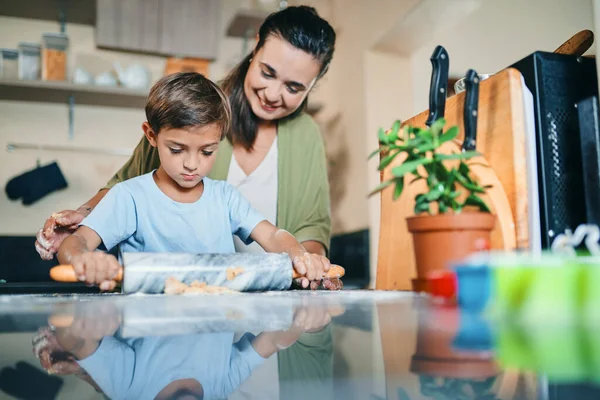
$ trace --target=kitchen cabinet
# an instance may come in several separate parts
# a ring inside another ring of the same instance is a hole
[[[160,24],[161,30],[158,43],[159,53],[208,59],[215,59],[218,53],[219,31],[219,0],[168,0],[168,7],[166,6],[167,0],[160,0],[163,6],[160,16]]]
[[[218,0],[97,0],[96,19],[96,43],[99,47],[164,55],[210,59],[216,59],[218,48],[220,9]]]
[[[158,48],[159,28],[159,15],[160,7],[159,0],[97,0],[96,23],[96,44],[100,47],[112,48],[124,50],[131,50],[143,52],[153,52]]]

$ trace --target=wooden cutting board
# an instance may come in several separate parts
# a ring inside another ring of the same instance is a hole
[[[506,217],[498,223],[492,234],[492,249],[528,248],[529,236],[525,134],[526,130],[521,75],[516,69],[507,69],[494,75],[480,84],[478,125],[477,130],[477,149],[493,170],[502,187],[494,190],[504,192],[512,215],[512,221],[506,221]],[[414,215],[415,195],[424,190],[425,182],[419,181],[405,187],[401,197],[397,201],[392,200],[393,185],[385,189],[381,195],[381,219],[376,288],[382,290],[412,290],[411,279],[416,278],[416,272],[412,238],[407,228],[406,217]],[[463,134],[463,109],[465,92],[447,99],[445,116],[446,120],[446,128],[456,125],[461,129],[458,139],[462,144]],[[403,123],[424,128],[430,110],[426,110]],[[391,169],[402,161],[396,160],[381,173],[381,180],[388,180],[391,176]],[[510,228],[514,229],[514,243],[510,239],[511,235]],[[488,196],[482,196],[485,200],[489,202]],[[448,150],[455,146],[449,145]],[[412,179],[408,176],[407,183]]]

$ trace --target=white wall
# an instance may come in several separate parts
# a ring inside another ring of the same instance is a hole
[[[501,0],[482,0],[481,5],[450,32],[438,32],[435,38],[412,54],[413,86],[413,113],[417,114],[428,107],[428,94],[431,71],[429,58],[435,46],[439,44],[446,48],[450,57],[450,76],[463,76],[470,67],[481,73],[495,73],[537,50],[553,51],[578,31],[585,29],[593,29],[592,0]]]
[[[378,147],[378,138],[377,133],[380,128],[386,129],[391,126],[396,119],[404,120],[410,117],[412,112],[411,79],[412,73],[410,60],[406,57],[375,51],[368,51],[365,56],[366,109],[367,113],[366,124],[366,146],[363,158],[367,158],[367,154]],[[369,211],[370,245],[370,261],[372,281],[372,286],[374,286],[377,262],[381,206],[380,208],[381,194],[370,197],[368,205]],[[379,157],[375,156],[366,164],[368,191],[376,187],[380,181],[380,175],[377,169],[379,162]]]
[[[70,185],[68,189],[49,195],[28,208],[17,201],[9,201],[3,189],[0,194],[0,235],[33,235],[51,213],[66,209],[76,208],[92,196],[126,161],[128,157],[54,152],[41,152],[25,150],[8,153],[4,150],[7,143],[12,142],[52,144],[84,147],[133,149],[141,137],[141,124],[145,118],[143,109],[133,109],[76,105],[74,122],[75,140],[68,140],[67,105],[29,102],[0,101],[0,185],[4,188],[9,179],[35,167],[37,157],[44,164],[56,160]],[[154,82],[163,74],[165,58],[161,57],[95,49],[94,30],[91,26],[67,24],[67,33],[70,38],[69,73],[73,71],[75,65],[83,64],[97,73],[110,69],[112,61],[118,60],[126,66],[138,62],[149,68]],[[4,17],[0,17],[0,47],[15,48],[20,41],[39,42],[43,32],[57,32],[59,26],[56,22]],[[214,80],[222,78],[232,64],[240,56],[243,40],[236,38],[226,38],[224,34],[220,44],[218,59],[210,66],[210,78]],[[221,27],[224,33],[230,19],[240,5],[245,5],[249,1],[233,0],[222,0]]]

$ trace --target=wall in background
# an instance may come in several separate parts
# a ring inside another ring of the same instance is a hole
[[[13,142],[104,148],[122,148],[132,150],[141,138],[141,124],[145,118],[143,109],[134,109],[88,106],[75,106],[75,140],[68,140],[68,110],[66,105],[29,102],[0,101],[0,184],[2,188],[0,195],[0,235],[33,235],[52,212],[76,208],[91,197],[126,161],[127,157],[56,152],[21,150],[11,153],[5,152],[6,143]],[[97,73],[110,69],[112,62],[117,60],[126,66],[139,62],[149,68],[154,81],[163,74],[165,58],[161,57],[95,49],[94,30],[91,26],[67,24],[67,33],[70,37],[69,71],[71,75],[75,65],[83,65]],[[9,179],[35,167],[38,159],[44,164],[57,160],[70,186],[67,190],[54,193],[27,207],[16,201],[10,201],[3,190]],[[43,33],[58,31],[59,27],[56,22],[4,17],[0,17],[0,47],[15,48],[20,41],[39,42]],[[221,5],[221,27],[223,31],[217,60],[211,64],[210,79],[220,79],[226,74],[230,67],[241,56],[242,40],[237,38],[227,38],[224,33],[229,20],[240,6],[247,5],[248,1],[224,0]]]

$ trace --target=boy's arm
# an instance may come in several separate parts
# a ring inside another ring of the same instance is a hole
[[[82,255],[85,253],[96,250],[101,245],[101,238],[95,231],[85,226],[81,226],[70,236],[65,239],[58,250],[58,259],[61,264],[70,264],[73,257]]]
[[[330,265],[329,260],[325,257],[315,254],[309,253],[296,239],[293,235],[283,229],[279,229],[267,221],[262,221],[255,227],[250,236],[255,241],[267,252],[278,253],[286,252],[292,261],[294,269],[303,276],[301,284],[304,288],[308,287],[309,281],[320,280],[329,269]]]
[[[86,226],[81,226],[75,233],[63,241],[58,251],[58,257],[60,264],[69,264],[73,266],[77,277],[80,281],[84,281],[89,284],[98,284],[101,290],[111,290],[115,288],[117,282],[113,280],[118,274],[121,267],[115,257],[110,254],[95,251],[102,242],[101,237],[92,229]]]

